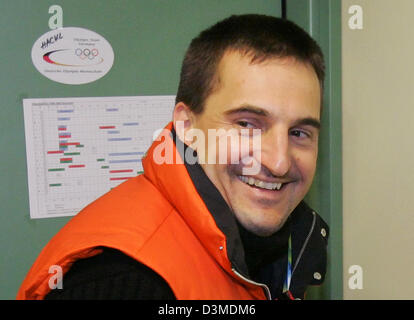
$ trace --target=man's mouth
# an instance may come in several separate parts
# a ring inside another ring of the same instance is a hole
[[[284,185],[284,183],[271,182],[267,182],[251,177],[239,175],[237,177],[243,182],[251,186],[252,186],[263,189],[270,190],[280,190]]]

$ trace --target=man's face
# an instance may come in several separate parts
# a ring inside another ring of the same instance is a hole
[[[304,197],[310,187],[315,173],[318,148],[320,109],[320,86],[316,74],[311,66],[298,62],[293,59],[273,59],[258,63],[252,64],[249,56],[243,56],[237,52],[227,52],[219,64],[218,72],[219,80],[217,89],[207,98],[203,112],[193,116],[191,127],[202,131],[208,137],[208,129],[232,129],[241,136],[249,129],[260,129],[260,145],[254,142],[252,136],[250,143],[255,150],[254,156],[259,163],[259,169],[256,174],[246,175],[243,170],[244,166],[243,158],[252,154],[251,149],[248,154],[238,151],[239,163],[231,163],[230,156],[234,147],[227,153],[228,163],[205,163],[201,165],[207,175],[219,191],[241,224],[248,230],[258,235],[265,236],[272,234],[281,228],[290,214]],[[217,142],[209,140],[204,156],[206,160]]]

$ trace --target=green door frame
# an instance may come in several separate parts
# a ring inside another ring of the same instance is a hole
[[[342,121],[341,98],[341,0],[286,0],[286,18],[296,23],[309,32],[314,39],[319,43],[325,55],[326,73],[324,88],[322,123],[319,150],[318,168],[313,185],[306,199],[311,206],[323,217],[330,227],[330,231],[328,251],[328,269],[325,283],[321,287],[313,288],[309,291],[308,297],[312,299],[343,299],[343,269],[342,226]]]

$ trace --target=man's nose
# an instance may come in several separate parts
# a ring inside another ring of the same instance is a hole
[[[291,152],[289,142],[289,137],[288,132],[279,131],[265,137],[262,137],[262,147],[261,162],[263,166],[270,170],[271,174],[277,177],[282,177],[286,175],[289,171],[291,167]]]

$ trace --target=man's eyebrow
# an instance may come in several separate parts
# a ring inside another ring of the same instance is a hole
[[[242,106],[232,109],[225,111],[224,115],[231,115],[239,113],[251,113],[259,116],[263,116],[265,117],[270,116],[270,113],[262,108],[250,105],[242,105]]]
[[[294,122],[293,126],[311,126],[319,130],[320,130],[321,124],[319,120],[315,118],[310,117],[306,118],[300,119]]]
[[[271,115],[268,111],[259,107],[251,105],[242,105],[242,106],[232,109],[228,110],[223,113],[226,115],[232,115],[240,113],[249,113],[265,117],[270,117]],[[315,118],[311,117],[309,117],[305,118],[299,119],[294,122],[293,126],[311,126],[319,130],[321,126],[321,124],[319,120]]]

